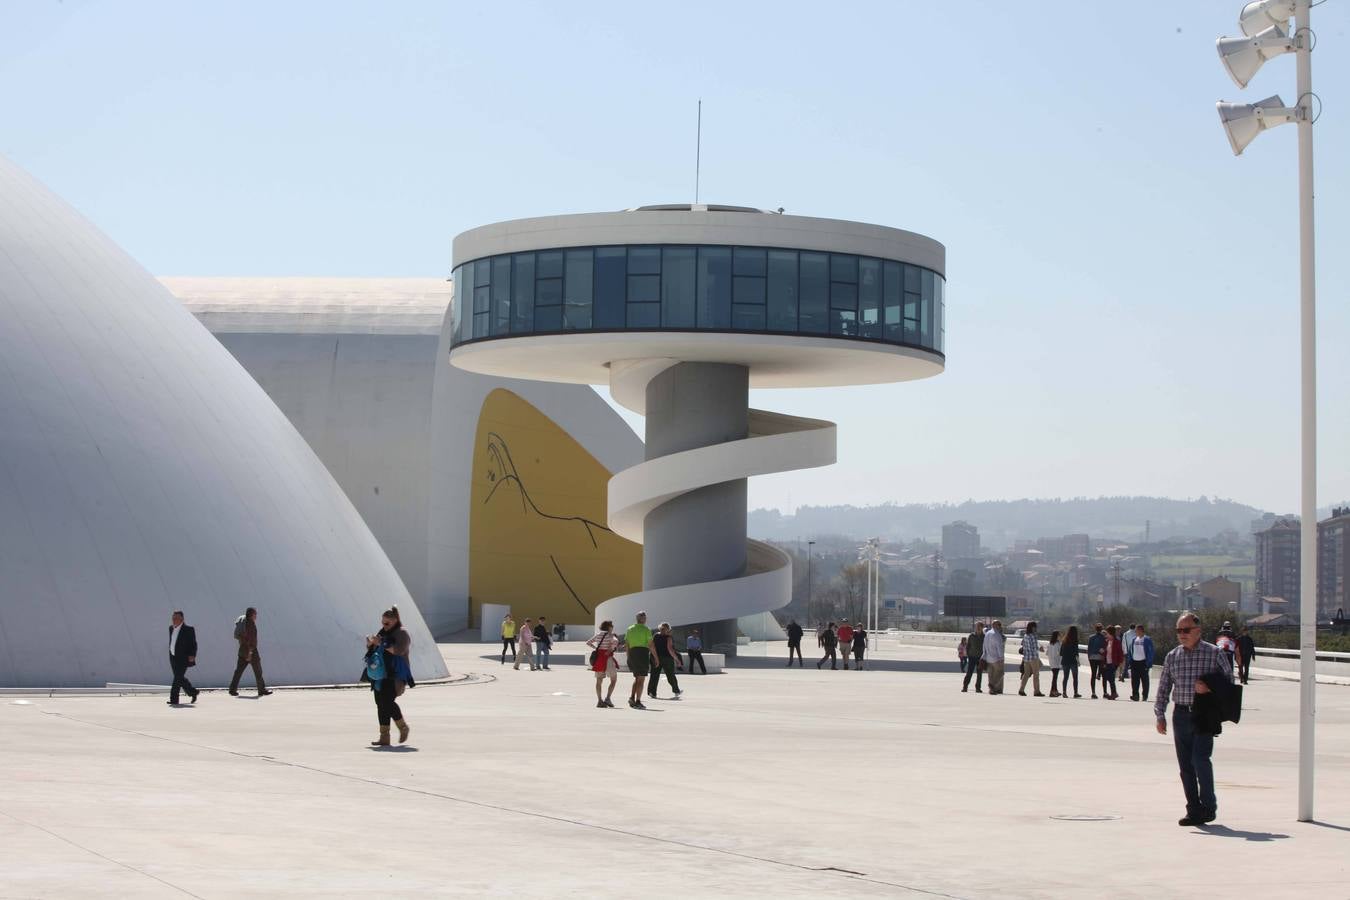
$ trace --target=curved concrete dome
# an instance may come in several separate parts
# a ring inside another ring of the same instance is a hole
[[[380,610],[398,603],[414,642],[413,673],[424,680],[447,672],[420,614],[389,561],[338,485],[287,419],[234,359],[169,292],[89,222],[7,160],[0,158],[0,686],[100,686],[108,682],[166,684],[170,678],[167,650],[170,611],[181,607],[198,634],[198,664],[190,675],[201,687],[224,684],[235,666],[232,622],[249,604],[259,609],[260,648],[268,681],[280,685],[352,682],[360,673],[363,635],[377,628]]]

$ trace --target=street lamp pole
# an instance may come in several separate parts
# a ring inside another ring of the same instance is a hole
[[[1245,38],[1220,38],[1217,44],[1220,59],[1239,88],[1245,88],[1264,62],[1278,54],[1295,53],[1297,98],[1294,107],[1286,107],[1277,94],[1254,104],[1218,103],[1217,110],[1235,155],[1239,155],[1265,129],[1290,122],[1297,125],[1298,147],[1301,399],[1300,656],[1299,762],[1298,820],[1312,822],[1314,802],[1317,588],[1316,429],[1316,342],[1313,157],[1313,94],[1311,82],[1311,55],[1316,39],[1310,27],[1311,0],[1253,0],[1243,6],[1238,18]],[[1292,15],[1293,33],[1287,32]]]
[[[812,628],[815,627],[812,617],[812,558],[813,554],[812,549],[816,541],[808,540],[808,599],[807,618]]]
[[[1298,821],[1313,820],[1314,801],[1316,616],[1317,612],[1316,404],[1316,347],[1313,158],[1311,59],[1310,0],[1296,0],[1295,15],[1297,105],[1305,110],[1297,122],[1298,148],[1300,264],[1301,418],[1301,476],[1300,683]]]

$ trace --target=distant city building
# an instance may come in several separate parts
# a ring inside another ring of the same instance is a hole
[[[1268,527],[1256,533],[1256,592],[1259,597],[1279,597],[1289,602],[1294,609],[1298,609],[1300,598],[1300,523],[1296,517],[1279,517],[1271,520]]]
[[[1331,517],[1318,523],[1318,616],[1333,616],[1336,610],[1347,608],[1347,582],[1350,578],[1350,506],[1333,508]]]
[[[1231,608],[1237,610],[1241,609],[1242,590],[1240,583],[1231,579],[1224,574],[1201,582],[1193,584],[1183,592],[1184,605],[1188,608]]]
[[[964,521],[957,521],[943,526],[942,533],[942,553],[947,560],[963,559],[974,559],[980,557],[980,539],[977,527]]]
[[[1127,578],[1121,580],[1121,600],[1124,604],[1140,609],[1154,611],[1164,611],[1178,608],[1178,589],[1175,584],[1165,583],[1143,578]],[[1106,596],[1112,596],[1109,589]]]
[[[1089,534],[1069,534],[1061,537],[1043,537],[1036,540],[1033,548],[1043,553],[1047,561],[1071,561],[1077,558],[1090,556],[1091,551]]]

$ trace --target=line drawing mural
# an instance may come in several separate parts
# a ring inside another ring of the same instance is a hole
[[[483,603],[508,605],[523,615],[544,615],[557,622],[591,622],[596,605],[641,586],[641,546],[616,535],[605,523],[609,471],[549,418],[510,390],[497,389],[485,397],[474,444],[473,499],[470,527],[470,580],[471,614],[476,618]]]

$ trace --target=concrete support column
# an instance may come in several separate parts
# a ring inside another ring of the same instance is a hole
[[[746,563],[747,481],[741,478],[697,489],[665,503],[648,514],[645,521],[643,590],[737,578],[744,573]],[[748,432],[748,368],[740,365],[686,362],[670,367],[652,379],[646,386],[646,458],[650,460],[676,452],[747,438]],[[705,646],[734,653],[735,619],[704,625]]]

